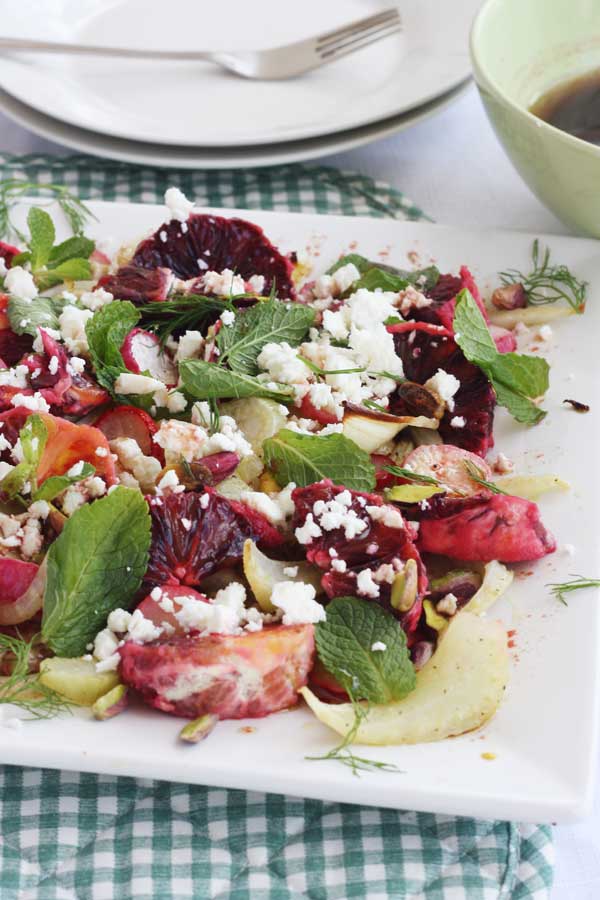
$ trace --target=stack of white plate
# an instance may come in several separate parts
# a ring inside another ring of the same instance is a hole
[[[402,21],[402,32],[300,78],[284,81],[246,81],[207,63],[162,63],[26,54],[0,56],[0,110],[34,132],[75,149],[128,162],[188,168],[249,167],[305,160],[356,147],[406,128],[451,102],[465,86],[470,73],[467,40],[470,23],[481,0],[398,0]],[[152,49],[244,49],[279,45],[333,29],[390,5],[386,0],[251,0],[107,0],[22,0],[3,9],[2,32],[7,36]]]

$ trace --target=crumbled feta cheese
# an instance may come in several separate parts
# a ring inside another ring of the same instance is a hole
[[[357,591],[359,595],[372,598],[377,598],[380,594],[380,587],[373,579],[373,572],[369,569],[364,569],[357,574]]]
[[[311,544],[313,537],[320,537],[322,534],[322,530],[315,522],[312,513],[308,513],[303,525],[296,528],[295,533],[296,540],[303,545]]]
[[[74,375],[81,374],[85,368],[86,362],[82,357],[72,356],[68,361],[66,367],[67,371],[70,375]]]
[[[27,388],[29,383],[28,377],[29,373],[28,367],[24,365],[18,365],[14,367],[0,371],[0,385],[5,386],[23,388]]]
[[[315,600],[316,592],[314,586],[299,582],[279,582],[274,585],[271,595],[271,603],[283,611],[282,621],[284,625],[290,625],[316,623],[327,619],[324,607]]]
[[[143,454],[137,442],[132,438],[116,438],[109,443],[111,452],[115,453],[120,464],[124,469],[132,474],[144,492],[148,492],[153,489],[162,469],[161,463],[153,456],[147,456]]]
[[[63,309],[59,317],[59,324],[60,332],[66,346],[70,353],[78,356],[87,352],[89,348],[85,329],[87,323],[94,314],[91,309],[84,309],[71,305],[67,305]]]
[[[371,646],[371,652],[384,652],[387,650],[387,646],[384,642],[378,641],[374,641]]]
[[[458,601],[456,597],[453,593],[449,593],[436,603],[436,611],[451,616],[455,615],[458,607]]]
[[[346,561],[337,558],[333,558],[331,562],[331,566],[332,570],[341,573],[345,573],[347,570],[347,565]]]
[[[109,452],[107,448],[102,446],[98,446],[95,450],[95,455],[102,458],[107,457]]]
[[[127,638],[139,643],[147,643],[157,639],[161,633],[161,629],[153,623],[150,619],[146,619],[140,610],[136,609],[131,616],[127,631]]]
[[[114,389],[116,393],[125,395],[130,394],[137,394],[141,395],[153,393],[164,388],[164,384],[159,380],[152,377],[139,374],[129,373],[123,373],[118,376],[114,385]]]
[[[200,503],[200,507],[205,510],[208,508],[210,501],[210,494],[206,493],[202,494],[204,495],[201,495],[199,503]]]
[[[225,310],[220,317],[221,322],[226,326],[231,326],[235,321],[235,313],[231,310]]]
[[[100,287],[92,291],[83,292],[79,299],[80,304],[86,308],[94,312],[114,301],[114,296],[109,292]]]
[[[42,500],[38,500],[31,504],[28,511],[28,515],[41,519],[45,519],[48,517],[50,510],[50,506],[46,501]]]
[[[185,359],[199,357],[204,346],[204,338],[199,331],[188,330],[179,338],[175,355],[175,361],[179,362]]]
[[[225,268],[222,272],[208,271],[203,275],[203,284],[204,290],[208,293],[223,297],[228,297],[243,294],[245,293],[245,284],[244,280],[241,276],[237,275],[230,269]]]
[[[165,191],[164,200],[169,212],[171,220],[178,220],[185,223],[194,207],[194,203],[188,200],[182,191],[176,187],[171,187]]]
[[[4,287],[6,291],[22,300],[31,301],[38,296],[38,291],[32,273],[17,265],[10,268],[6,274],[4,281]]]
[[[391,528],[405,528],[405,523],[401,513],[395,508],[385,504],[381,506],[376,506],[372,505],[366,506],[366,511],[373,521],[380,522],[384,525]]]
[[[187,406],[187,400],[185,396],[182,392],[174,390],[169,390],[163,387],[153,394],[153,402],[156,407],[161,407],[165,408],[171,413],[176,414],[184,411]]]
[[[399,297],[400,301],[399,308],[404,317],[414,309],[420,309],[429,305],[433,302],[432,298],[427,297],[410,284],[405,290],[401,291]]]
[[[241,493],[240,500],[247,505],[261,514],[273,524],[277,525],[283,523],[284,519],[284,515],[278,503],[272,499],[265,493],[258,491],[252,491],[248,490]]]
[[[252,455],[252,448],[239,429],[234,419],[229,416],[221,416],[219,422],[219,431],[209,436],[207,428],[197,424],[172,420],[164,420],[153,439],[158,445],[164,449],[167,465],[179,463],[182,457],[188,462],[222,451],[233,452],[242,458]],[[197,409],[200,404],[195,404],[191,414],[197,421],[201,418],[202,411]]]
[[[76,477],[82,474],[84,466],[84,460],[80,460],[74,464],[68,469],[66,473],[68,477]]]
[[[270,342],[264,346],[257,358],[258,367],[267,372],[274,382],[289,384],[304,383],[309,380],[310,372],[307,366],[301,359],[297,348],[292,348],[287,342],[277,343]]]
[[[438,369],[435,375],[430,378],[425,384],[424,387],[436,393],[446,405],[449,411],[453,411],[454,407],[454,396],[460,387],[460,381],[453,375],[447,372],[442,369]]]
[[[512,461],[503,453],[499,453],[493,465],[494,471],[500,474],[507,474],[513,471],[514,465]]]
[[[454,428],[464,428],[466,424],[466,419],[462,416],[453,416],[450,421],[450,426]]]
[[[108,617],[107,624],[108,628],[113,632],[120,634],[127,632],[132,616],[128,611],[118,608],[110,613]]]
[[[283,574],[290,578],[296,578],[298,574],[299,568],[298,566],[288,566],[283,568]]]
[[[248,279],[248,286],[250,291],[260,295],[263,291],[265,286],[265,277],[261,275],[257,275],[255,274]]]
[[[34,412],[49,412],[50,406],[39,391],[37,391],[31,396],[19,393],[14,395],[11,399],[11,404],[16,407],[24,407]]]
[[[352,263],[347,263],[347,264],[338,268],[333,274],[334,289],[340,294],[348,290],[360,277],[360,273],[356,266]]]
[[[98,633],[94,640],[94,655],[99,662],[112,656],[118,650],[118,640],[113,632],[110,628],[105,628]]]
[[[346,539],[350,540],[362,533],[368,528],[368,523],[359,517],[355,510],[348,508],[351,501],[351,496],[348,491],[344,491],[329,501],[317,501],[313,507],[314,517],[320,528],[326,531],[331,531],[339,528],[343,529]]]

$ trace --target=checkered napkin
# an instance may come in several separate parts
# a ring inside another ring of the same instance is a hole
[[[232,898],[236,900],[335,900],[352,897],[446,900],[547,900],[552,881],[553,850],[550,828],[320,802],[273,795],[133,779],[0,766],[0,899],[10,900],[95,900]],[[177,185],[200,204],[420,219],[425,215],[400,192],[368,178],[323,167],[291,166],[249,171],[189,172],[147,169],[80,156],[61,159],[40,156],[12,157],[0,154],[0,178],[23,177],[35,182],[67,184],[84,198],[157,202],[169,185]]]

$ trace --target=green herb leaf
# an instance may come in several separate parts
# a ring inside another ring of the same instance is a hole
[[[502,285],[521,284],[525,291],[529,305],[549,304],[559,301],[565,301],[578,313],[583,313],[585,308],[587,283],[577,278],[567,266],[550,264],[550,251],[547,247],[541,252],[538,238],[533,242],[532,251],[532,271],[526,274],[514,269],[499,273]]]
[[[219,363],[228,365],[234,371],[250,375],[258,374],[257,358],[264,346],[272,342],[278,343],[286,342],[293,346],[300,344],[306,336],[315,319],[315,310],[301,304],[290,304],[270,299],[258,303],[245,311],[238,311],[234,322],[231,326],[221,329],[217,337],[217,344],[220,352]]]
[[[228,303],[219,298],[191,295],[174,296],[168,300],[158,303],[150,303],[137,308],[142,316],[144,327],[155,331],[163,343],[171,334],[191,330],[199,329],[214,317],[214,313],[220,314],[226,309],[230,308]]]
[[[195,359],[182,360],[179,366],[179,372],[185,389],[194,399],[201,400],[226,399],[241,399],[249,397],[257,397],[274,400],[284,403],[293,401],[293,390],[287,385],[282,385],[276,390],[267,387],[265,383],[252,376],[226,369],[217,364]]]
[[[129,607],[146,571],[150,541],[150,518],[147,504],[139,491],[119,486],[108,495],[78,509],[66,523],[60,535],[51,546],[47,555],[48,574],[42,624],[42,638],[56,654],[71,657],[82,655],[87,645],[105,624],[108,614],[115,609]]]
[[[31,267],[34,272],[46,265],[49,259],[56,235],[54,224],[50,215],[44,210],[38,207],[33,207],[29,210],[27,221],[30,233],[29,244]]]
[[[352,286],[352,292],[362,287],[372,290],[378,287],[396,292],[403,289],[409,284],[416,285],[421,291],[429,290],[435,286],[440,276],[439,270],[435,266],[431,266],[416,270],[404,270],[384,264],[372,261],[358,254],[346,254],[327,270],[327,274],[334,274],[339,268],[352,263],[363,277]],[[406,282],[400,287],[395,287],[401,282]],[[388,281],[385,276],[392,276]],[[378,273],[371,276],[371,272]],[[364,280],[368,273],[369,278]]]
[[[507,492],[503,490],[495,484],[486,480],[483,476],[483,470],[471,461],[467,459],[464,462],[464,466],[471,480],[495,494],[500,494],[507,495]]]
[[[56,692],[42,683],[37,675],[30,675],[30,660],[36,656],[34,646],[38,641],[39,635],[35,636],[28,642],[18,637],[0,634],[0,655],[3,663],[10,663],[11,667],[10,675],[2,679],[0,686],[0,703],[15,705],[26,711],[32,719],[50,718],[64,711],[70,711],[71,703],[63,698]]]
[[[46,290],[66,281],[90,280],[91,276],[91,267],[88,259],[76,258],[72,258],[64,261],[52,268],[36,273],[35,278],[36,283],[40,291]]]
[[[316,625],[315,634],[318,655],[326,669],[354,696],[378,704],[385,704],[401,699],[414,690],[416,684],[415,671],[408,652],[405,634],[398,620],[376,603],[353,597],[337,597],[327,605],[327,620]],[[378,643],[385,644],[386,650],[371,650],[372,646]]]
[[[140,318],[140,314],[133,304],[127,301],[115,301],[99,309],[86,324],[86,333],[88,341],[90,355],[97,379],[101,385],[112,393],[115,380],[121,374],[127,371],[120,350],[126,336],[137,324]]]
[[[23,243],[27,239],[11,220],[11,213],[14,207],[24,195],[48,196],[57,202],[69,224],[74,234],[81,234],[86,221],[95,217],[86,205],[70,191],[68,187],[58,184],[43,184],[22,179],[5,179],[0,181],[0,237],[9,236],[14,233]]]
[[[89,463],[84,462],[81,472],[77,475],[66,475],[52,476],[48,477],[38,489],[34,491],[32,497],[33,501],[42,500],[49,502],[54,499],[71,485],[79,482],[95,474],[95,467]]]
[[[366,273],[369,269],[374,267],[375,264],[360,254],[351,253],[341,257],[328,269],[326,274],[332,275],[339,269],[348,264],[353,264],[358,270],[362,274]]]
[[[95,242],[85,237],[76,235],[69,238],[52,248],[48,264],[50,268],[54,268],[69,260],[76,259],[88,260],[95,248]]]
[[[590,588],[600,588],[600,579],[589,578],[582,576],[572,576],[574,580],[569,582],[557,583],[551,583],[547,585],[551,590],[552,594],[562,603],[566,606],[565,594],[578,590]]]
[[[541,396],[547,391],[549,367],[547,361],[541,358],[512,353],[499,354],[480,310],[469,291],[463,290],[458,294],[454,316],[455,340],[468,360],[482,369],[492,384],[499,404],[506,407],[518,422],[533,425],[545,417],[546,413],[531,401]]]
[[[283,429],[263,443],[265,466],[271,470],[278,483],[283,486],[293,482],[302,487],[319,481],[325,478],[354,490],[371,491],[375,486],[375,468],[368,454],[341,433],[335,433],[322,436],[301,434],[287,429]]]
[[[8,303],[7,312],[11,328],[16,334],[27,334],[37,337],[39,327],[46,328],[59,329],[59,316],[67,301],[57,297],[37,297],[34,302],[28,302],[11,295]]]
[[[23,460],[14,467],[0,482],[0,490],[7,498],[12,499],[22,492],[27,482],[35,492],[36,487],[36,472],[47,441],[48,434],[46,426],[39,415],[33,414],[27,418],[19,433],[19,438],[23,454]]]

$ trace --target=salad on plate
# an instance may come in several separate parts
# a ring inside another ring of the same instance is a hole
[[[506,627],[487,611],[512,583],[514,565],[539,559],[557,549],[535,502],[544,492],[569,488],[556,475],[521,476],[494,442],[494,415],[500,405],[525,429],[541,422],[550,369],[542,351],[552,320],[584,310],[586,286],[535,246],[531,275],[508,271],[486,305],[468,267],[446,274],[433,265],[407,270],[350,252],[316,278],[305,256],[281,253],[255,223],[197,212],[177,188],[166,191],[168,219],[157,231],[113,253],[83,235],[84,208],[79,204],[73,236],[58,244],[52,216],[33,205],[17,246],[0,242],[0,701],[18,712],[3,720],[19,728],[23,717],[68,713],[72,705],[90,707],[96,719],[109,719],[135,701],[187,721],[179,733],[183,741],[198,742],[222,720],[264,717],[303,702],[342,739],[325,759],[338,759],[354,769],[385,765],[360,758],[347,749],[353,743],[384,745],[439,740],[478,728],[495,714],[510,677]],[[534,336],[533,353],[518,352],[523,335]]]

